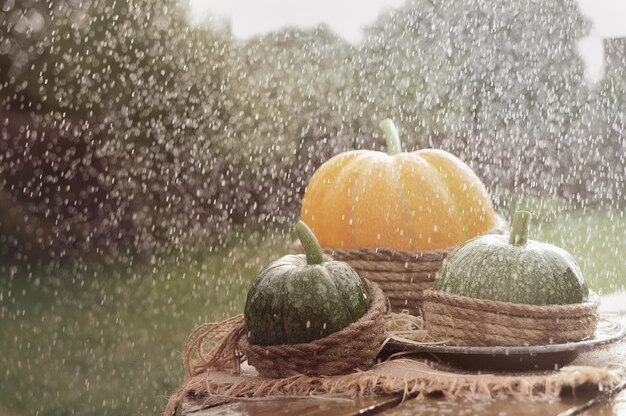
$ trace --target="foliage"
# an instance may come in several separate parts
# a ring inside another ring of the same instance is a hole
[[[11,52],[0,59],[1,133],[8,139],[1,150],[0,229],[17,244],[29,239],[22,231],[36,223],[42,235],[27,244],[61,246],[61,250],[98,248],[113,251],[132,247],[147,252],[159,249],[162,241],[178,243],[208,236],[219,239],[236,223],[259,221],[291,221],[298,211],[300,198],[315,168],[336,153],[355,148],[382,149],[383,142],[375,127],[384,116],[397,119],[408,150],[439,146],[460,157],[478,173],[501,206],[514,194],[562,196],[577,206],[602,203],[623,204],[623,103],[619,105],[624,73],[611,74],[599,91],[588,91],[575,45],[588,29],[573,0],[546,2],[502,2],[496,7],[487,0],[440,1],[412,0],[397,10],[385,11],[366,31],[364,42],[352,47],[323,26],[310,30],[288,29],[243,41],[232,38],[229,28],[204,25],[190,27],[178,0],[138,0],[131,2],[104,0],[77,3],[54,0],[46,7],[21,5],[23,11],[2,23],[0,37],[16,36]],[[30,16],[32,6],[46,21],[36,34],[16,33],[21,16]]]
[[[76,174],[71,156],[64,160],[66,154],[76,153],[78,148],[86,148],[82,156],[91,169],[82,173],[97,181],[94,187],[106,189],[106,201],[84,209],[92,210],[85,219],[91,225],[85,229],[57,229],[50,238],[73,241],[96,241],[101,234],[104,246],[124,238],[132,245],[147,249],[163,239],[176,240],[183,231],[191,237],[200,232],[207,233],[198,222],[221,222],[225,213],[217,211],[217,218],[210,217],[214,212],[197,212],[195,207],[211,204],[220,190],[211,188],[205,173],[210,171],[210,161],[226,154],[228,150],[220,145],[228,116],[229,101],[223,93],[229,72],[227,68],[230,34],[189,27],[185,15],[175,0],[161,1],[148,0],[130,3],[107,0],[93,0],[82,14],[71,8],[51,11],[48,32],[38,43],[43,53],[33,59],[28,68],[6,82],[3,104],[5,111],[32,110],[29,129],[41,134],[11,132],[10,150],[32,147],[35,151],[23,157],[28,161],[22,169],[36,174],[36,167],[42,165],[55,171],[60,178]],[[63,187],[42,187],[39,182],[8,173],[4,179],[18,199],[31,201],[30,211],[36,213],[51,211],[53,224],[70,224],[80,213],[56,209],[79,200],[84,183],[72,182]],[[49,141],[47,148],[37,148],[37,142]],[[51,201],[47,194],[65,192]],[[11,163],[9,154],[4,163]],[[45,137],[48,132],[56,137]]]

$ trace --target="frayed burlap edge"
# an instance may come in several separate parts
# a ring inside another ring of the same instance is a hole
[[[405,359],[397,359],[379,364],[370,370],[342,376],[312,377],[302,375],[281,379],[268,379],[256,376],[246,376],[233,374],[226,372],[217,372],[201,374],[189,380],[190,394],[187,398],[206,407],[234,400],[262,400],[292,397],[340,397],[353,398],[363,396],[376,396],[392,394],[401,394],[405,397],[425,396],[437,394],[449,399],[489,399],[500,398],[539,399],[556,398],[563,393],[564,389],[574,389],[583,385],[591,385],[603,389],[620,381],[618,373],[605,368],[583,367],[566,367],[556,373],[543,373],[507,375],[489,374],[468,374],[460,373],[420,361]]]
[[[427,333],[435,339],[444,340],[449,344],[471,346],[511,346],[538,345],[578,341],[591,337],[595,332],[599,317],[597,312],[598,304],[597,297],[593,296],[588,302],[570,305],[530,305],[470,298],[465,296],[455,295],[435,290],[425,290],[424,295],[423,316]]]
[[[455,247],[447,249],[415,252],[385,248],[364,248],[358,249],[324,248],[325,252],[337,260],[346,262],[358,272],[360,276],[378,284],[388,298],[393,312],[398,312],[405,310],[414,315],[418,315],[423,302],[423,290],[433,289],[435,276],[441,267],[444,259]],[[507,230],[507,224],[500,216],[496,216],[496,225],[485,234],[505,234]],[[301,252],[301,248],[296,244],[296,248]]]

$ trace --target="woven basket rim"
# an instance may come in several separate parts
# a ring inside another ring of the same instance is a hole
[[[599,304],[599,297],[590,289],[588,301],[582,303],[559,305],[541,305],[521,304],[495,300],[479,299],[461,295],[452,294],[433,289],[426,289],[423,293],[424,302],[435,302],[458,308],[462,308],[485,312],[493,312],[504,315],[541,319],[576,317],[583,315],[587,315],[596,314],[597,308]]]
[[[328,247],[323,248],[324,252],[340,260],[350,259],[372,261],[388,261],[411,262],[422,261],[426,259],[430,259],[443,260],[456,246],[450,248],[420,251],[412,251],[380,247],[372,248],[360,248],[348,249]]]
[[[338,331],[332,333],[324,337],[306,343],[292,344],[282,344],[265,346],[252,344],[247,339],[247,329],[244,336],[250,348],[257,350],[263,350],[270,354],[273,348],[282,348],[287,347],[295,349],[317,346],[321,348],[328,348],[328,340],[336,340],[340,341],[346,337],[346,334],[350,334],[364,324],[365,322],[377,319],[378,315],[384,316],[389,308],[388,301],[382,289],[375,283],[367,279],[364,279],[368,285],[373,296],[370,307],[367,312],[356,321]],[[374,305],[381,302],[385,305],[381,310],[374,309]]]

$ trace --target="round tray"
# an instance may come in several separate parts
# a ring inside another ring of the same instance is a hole
[[[415,344],[392,339],[388,341],[384,348],[387,353],[405,352],[430,355],[445,363],[471,370],[511,371],[556,369],[570,363],[582,352],[598,348],[621,340],[626,337],[626,331],[621,324],[603,318],[598,324],[597,330],[592,338],[576,342],[529,346],[495,346],[491,347],[451,346],[443,344]]]

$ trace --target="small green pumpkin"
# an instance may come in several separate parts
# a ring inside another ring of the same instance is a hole
[[[303,221],[298,221],[294,230],[304,249],[305,255],[287,255],[273,262],[260,273],[248,293],[244,313],[249,341],[253,344],[262,346],[304,343],[319,339],[344,328],[360,319],[368,310],[372,300],[372,296],[366,283],[347,263],[332,260],[329,256],[324,256],[317,240],[309,228]]]
[[[444,262],[436,277],[434,288],[449,293],[481,299],[496,300],[521,304],[546,305],[582,303],[588,299],[589,291],[579,266],[568,252],[553,245],[528,239],[530,213],[525,211],[517,211],[514,217],[510,236],[486,235],[469,240],[453,251]]]

